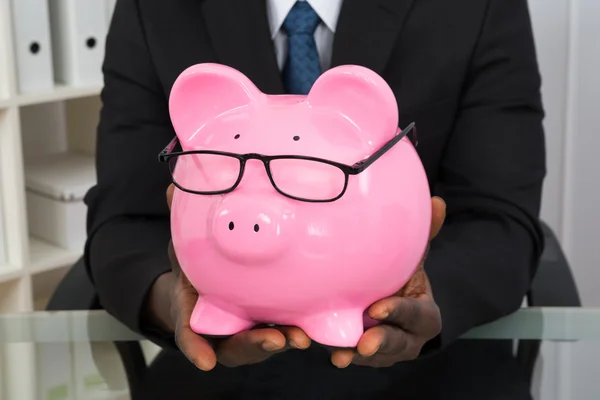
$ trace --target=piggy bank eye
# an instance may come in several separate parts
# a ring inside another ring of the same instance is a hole
[[[294,136],[293,139],[295,141],[297,141],[301,138],[298,136]]]
[[[234,137],[234,139],[236,139],[240,138],[240,134],[236,134]]]

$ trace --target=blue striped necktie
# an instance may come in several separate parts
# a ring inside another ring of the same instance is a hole
[[[314,33],[321,19],[307,1],[297,1],[287,16],[283,24],[282,28],[286,33],[288,37],[288,52],[286,62],[283,71],[283,80],[287,94],[307,94],[314,83],[320,74],[320,66],[319,57],[314,37]]]

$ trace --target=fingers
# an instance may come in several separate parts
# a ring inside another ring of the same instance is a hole
[[[351,364],[374,367],[388,367],[402,361],[415,359],[418,355],[422,346],[418,345],[418,341],[416,336],[404,331],[400,328],[395,326],[382,324],[369,329],[364,333],[357,345],[356,350],[352,349],[335,349],[332,354],[331,359],[332,363],[339,368],[344,368]]]
[[[363,357],[370,357],[376,354],[395,354],[407,352],[410,348],[411,337],[410,334],[397,327],[389,325],[380,325],[375,327],[368,329],[362,337],[357,346],[357,353]],[[415,355],[407,354],[407,360]]]
[[[265,329],[260,329],[244,331],[233,336],[221,342],[217,350],[217,356],[220,363],[229,367],[233,367],[260,362],[265,360],[274,354],[284,349],[286,345],[286,338],[282,332],[276,329],[270,328]]]
[[[286,326],[276,328],[286,337],[289,347],[297,349],[307,349],[311,344],[311,340],[305,332],[299,328],[296,327]]]
[[[175,333],[175,340],[178,347],[191,362],[198,368],[204,371],[210,371],[216,366],[217,360],[216,354],[208,342],[203,338],[191,330],[189,324],[183,323],[178,323]]]
[[[190,319],[192,312],[197,300],[197,293],[189,286],[183,285],[179,277],[179,281],[175,286],[171,297],[175,300],[172,305],[173,309],[171,314],[176,316],[175,340],[178,347],[191,362],[198,368],[204,371],[208,371],[214,368],[217,362],[217,356],[208,341],[193,332],[190,326]]]
[[[260,362],[279,352],[287,350],[291,348],[301,349],[305,349],[309,347],[311,343],[310,339],[300,328],[283,326],[275,328],[256,329],[242,332],[222,342],[217,351],[218,361],[227,366],[232,367]]]
[[[339,368],[345,368],[351,364],[375,367],[385,367],[390,366],[399,361],[412,359],[416,357],[414,346],[411,346],[412,340],[411,335],[394,326],[386,325],[381,325],[368,329],[362,336],[355,350],[353,349],[335,349],[332,353],[331,362]]]
[[[175,187],[173,184],[170,184],[168,188],[167,189],[166,195],[167,197],[167,201],[169,208],[170,209],[172,202],[173,195]]]
[[[176,255],[173,244],[172,240],[169,241],[168,250],[168,254],[171,265],[171,268],[177,277],[183,276],[181,273],[181,268]]]
[[[398,326],[408,332],[417,333],[426,337],[434,337],[441,331],[441,318],[439,309],[433,300],[427,300],[393,296],[375,303],[369,310],[369,316],[374,319]]]
[[[392,352],[403,351],[406,347],[408,343],[408,335],[397,328],[387,325],[379,325],[369,329],[364,333],[355,349],[334,349],[331,358],[332,363],[339,368],[345,368],[351,363],[359,365],[381,366],[382,358],[378,357],[375,359],[370,358],[376,355],[380,356]]]
[[[357,353],[352,362],[357,365],[376,367],[388,367],[400,362],[415,359],[419,354],[421,346],[415,346],[415,337],[399,328],[389,325],[381,325],[367,330],[357,345]]]
[[[353,349],[349,349],[343,348],[345,349],[333,349],[331,357],[331,361],[336,367],[341,368],[346,368],[354,359],[356,355],[356,351]]]
[[[422,263],[406,284],[397,292],[396,296],[401,297],[418,298],[431,297],[431,285],[424,268]]]
[[[432,220],[430,234],[430,241],[434,239],[439,233],[441,229],[445,219],[446,215],[446,204],[442,198],[433,196],[432,199]]]

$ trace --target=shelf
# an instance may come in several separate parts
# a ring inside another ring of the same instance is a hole
[[[23,272],[21,268],[9,265],[4,265],[6,266],[0,266],[0,283],[9,281],[21,277]]]
[[[9,280],[4,282],[0,282],[0,313],[4,313],[11,312],[20,311],[20,302],[22,283],[20,280]],[[1,354],[0,356],[0,364],[1,362]]]
[[[89,168],[94,162],[79,163],[75,156],[52,158],[52,154],[64,152],[93,155],[103,86],[101,66],[106,31],[105,6],[114,5],[114,0],[98,0],[84,6],[74,1],[30,1],[25,8],[20,0],[0,0],[0,199],[1,207],[0,226],[6,245],[0,256],[0,313],[25,313],[46,308],[49,299],[64,276],[82,255],[83,247],[80,242],[74,243],[70,235],[82,241],[85,237],[85,207],[81,198],[86,187],[77,180],[83,175],[96,177],[94,171]],[[64,399],[64,381],[70,386],[67,395],[69,399],[114,400],[128,398],[125,391],[108,390],[114,388],[102,383],[88,349],[75,367],[71,364],[74,344],[54,344],[13,343],[0,347],[0,400]],[[58,14],[85,18],[86,32],[68,29],[77,26],[57,19]],[[93,37],[98,44],[82,53],[70,46]],[[53,38],[71,39],[65,35],[77,35],[73,43],[61,40],[51,44]],[[30,47],[33,39],[41,47],[39,52]],[[109,370],[122,365],[118,362],[104,367]],[[67,64],[75,66],[71,76],[68,69]],[[90,343],[77,343],[81,347],[90,347]],[[54,10],[51,19],[48,12],[51,6]],[[48,70],[49,60],[53,71]],[[31,50],[37,55],[31,58]]]
[[[0,97],[0,111],[1,113],[3,109],[7,108],[12,105],[13,102],[12,99],[3,97]]]
[[[96,85],[80,87],[76,87],[58,84],[51,90],[36,93],[20,94],[15,97],[7,99],[0,99],[0,108],[6,108],[12,106],[27,106],[44,103],[68,100],[99,95],[102,89],[103,85]]]
[[[81,256],[83,252],[75,252],[59,248],[41,240],[30,236],[30,245],[29,249],[30,253],[30,264],[31,272],[35,274],[56,269],[74,264]]]
[[[58,201],[82,201],[86,193],[96,182],[95,161],[94,157],[82,154],[67,152],[60,152],[36,157],[29,160],[25,163],[25,182],[27,189]]]
[[[45,271],[34,274],[31,279],[32,285],[33,302],[34,310],[45,310],[49,300],[53,295],[56,289],[64,277],[69,271],[71,266],[70,265],[63,267]]]

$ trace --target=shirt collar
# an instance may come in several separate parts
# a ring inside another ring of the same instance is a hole
[[[298,0],[301,1],[308,1],[315,11],[319,16],[328,29],[334,32],[337,24],[343,0]],[[272,39],[277,35],[287,15],[296,2],[296,0],[267,0],[267,8],[269,24]]]

